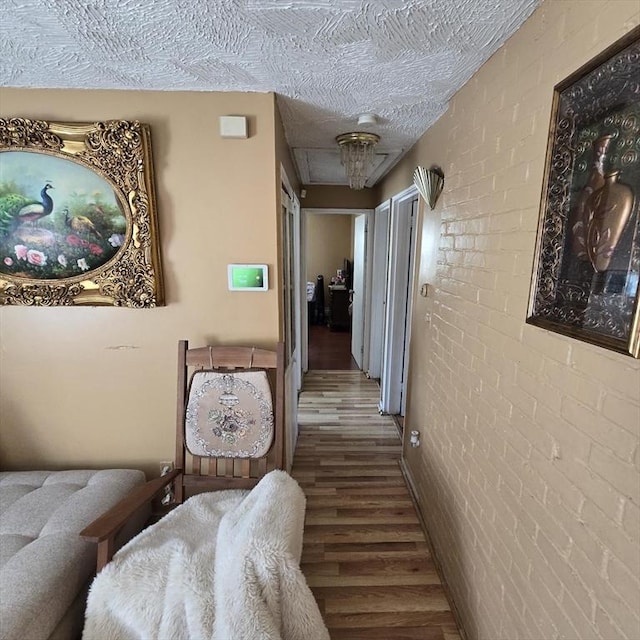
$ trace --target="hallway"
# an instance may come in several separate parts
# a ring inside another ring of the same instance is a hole
[[[337,331],[333,332],[325,325],[310,325],[309,330],[308,356],[309,370],[359,370],[351,354],[351,333]]]
[[[401,452],[401,444],[392,418],[378,415],[377,402],[380,388],[359,371],[324,370],[308,372],[299,401],[299,436],[292,473],[307,495],[307,503],[302,568],[318,602],[333,640],[460,640],[459,635],[398,464]]]

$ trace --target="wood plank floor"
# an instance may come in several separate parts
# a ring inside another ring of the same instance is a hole
[[[378,385],[358,371],[309,371],[305,379],[299,403],[299,436],[292,473],[307,495],[307,503],[302,568],[318,602],[333,640],[461,640],[398,464],[402,448],[395,425],[390,416],[380,416],[377,411]]]
[[[351,354],[351,332],[330,331],[327,326],[311,325],[309,329],[309,347],[308,352],[309,368],[313,370],[359,370]]]

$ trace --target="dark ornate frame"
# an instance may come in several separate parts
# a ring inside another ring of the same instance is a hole
[[[640,357],[640,325],[638,296],[640,271],[640,26],[636,28],[555,87],[527,323],[535,325],[635,357]]]
[[[0,119],[0,151],[31,151],[71,159],[103,177],[111,184],[122,205],[127,222],[127,231],[123,244],[117,254],[101,268],[73,277],[50,280],[39,280],[0,274],[0,303],[6,305],[54,306],[59,305],[106,305],[145,308],[164,304],[163,291],[149,126],[135,121],[117,120],[93,123],[59,123],[18,118]]]

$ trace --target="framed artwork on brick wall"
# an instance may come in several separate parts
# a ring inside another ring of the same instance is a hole
[[[640,311],[638,307],[640,266],[640,26],[631,32],[555,87],[528,316],[528,323],[636,357],[640,356]]]
[[[64,305],[108,305],[141,308],[164,304],[160,262],[149,126],[136,122],[118,120],[88,124],[55,123],[16,117],[0,120],[0,304],[9,305],[51,306]]]

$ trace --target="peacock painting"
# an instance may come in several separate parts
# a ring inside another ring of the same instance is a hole
[[[117,193],[107,180],[82,164],[61,157],[35,152],[9,150],[0,152],[0,275],[32,279],[59,279],[82,276],[102,267],[119,252],[127,236],[127,219]]]
[[[31,200],[25,196],[18,193],[12,192],[7,193],[0,198],[0,233],[12,233],[20,224],[29,223],[33,224],[42,218],[51,214],[53,209],[53,200],[48,191],[54,187],[50,183],[46,183],[40,192],[40,201],[35,201]]]

